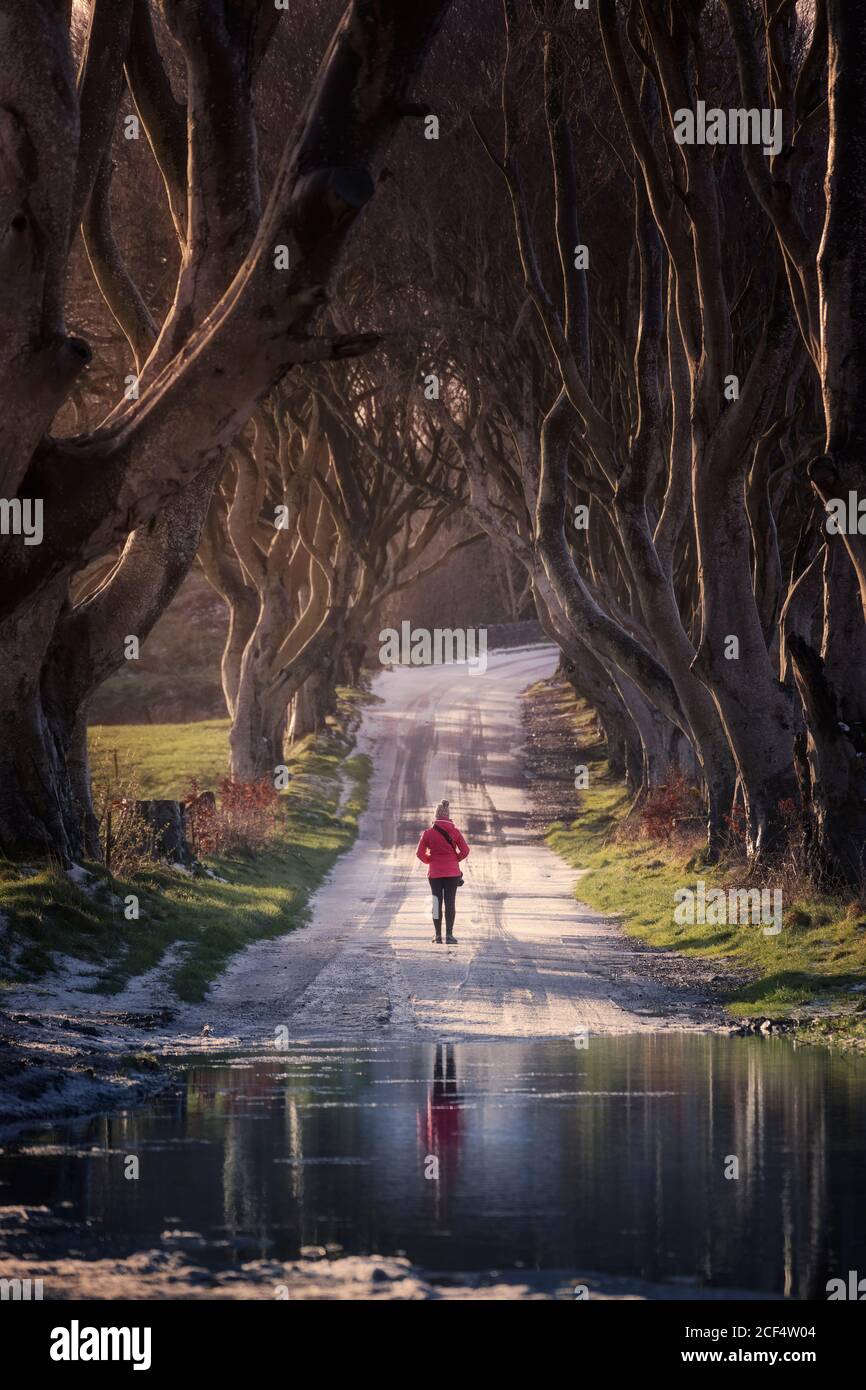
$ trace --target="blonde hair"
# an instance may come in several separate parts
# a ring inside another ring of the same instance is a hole
[[[443,799],[438,805],[436,809],[434,819],[451,819],[450,812],[450,803],[447,799]]]

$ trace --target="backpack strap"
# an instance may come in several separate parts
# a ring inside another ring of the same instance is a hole
[[[435,824],[432,828],[442,835],[452,849],[456,852],[456,846],[448,833],[441,827]]]

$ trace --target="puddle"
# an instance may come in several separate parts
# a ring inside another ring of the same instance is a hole
[[[591,1038],[585,1051],[568,1042],[302,1046],[268,1059],[228,1058],[189,1068],[182,1094],[125,1114],[59,1125],[6,1144],[0,1156],[0,1204],[48,1207],[53,1219],[15,1236],[15,1253],[47,1256],[73,1249],[85,1258],[128,1255],[184,1240],[202,1264],[224,1265],[227,1257],[293,1259],[309,1246],[356,1255],[406,1255],[417,1267],[436,1271],[580,1270],[664,1284],[824,1298],[827,1279],[866,1268],[866,1224],[863,1199],[866,1144],[866,1061],[772,1040],[675,1035]]]

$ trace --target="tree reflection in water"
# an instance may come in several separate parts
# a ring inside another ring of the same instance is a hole
[[[0,1178],[7,1203],[39,1203],[89,1222],[103,1249],[149,1249],[170,1228],[202,1233],[200,1257],[216,1263],[258,1253],[293,1259],[306,1246],[339,1246],[348,1253],[405,1254],[423,1268],[445,1271],[529,1267],[626,1275],[651,1282],[678,1281],[710,1287],[769,1291],[797,1298],[823,1296],[827,1279],[866,1268],[866,1233],[862,1202],[862,1156],[866,1147],[866,1061],[780,1041],[660,1034],[592,1038],[586,1051],[565,1042],[340,1044],[292,1048],[278,1058],[223,1060],[190,1067],[183,1094],[135,1111],[57,1128],[0,1152]],[[124,1180],[123,1155],[140,1155],[140,1180]],[[739,1177],[729,1178],[731,1155],[737,1157]]]

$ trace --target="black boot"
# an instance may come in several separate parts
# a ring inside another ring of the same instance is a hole
[[[451,932],[446,932],[445,944],[455,945],[458,944],[456,937],[455,938]]]

